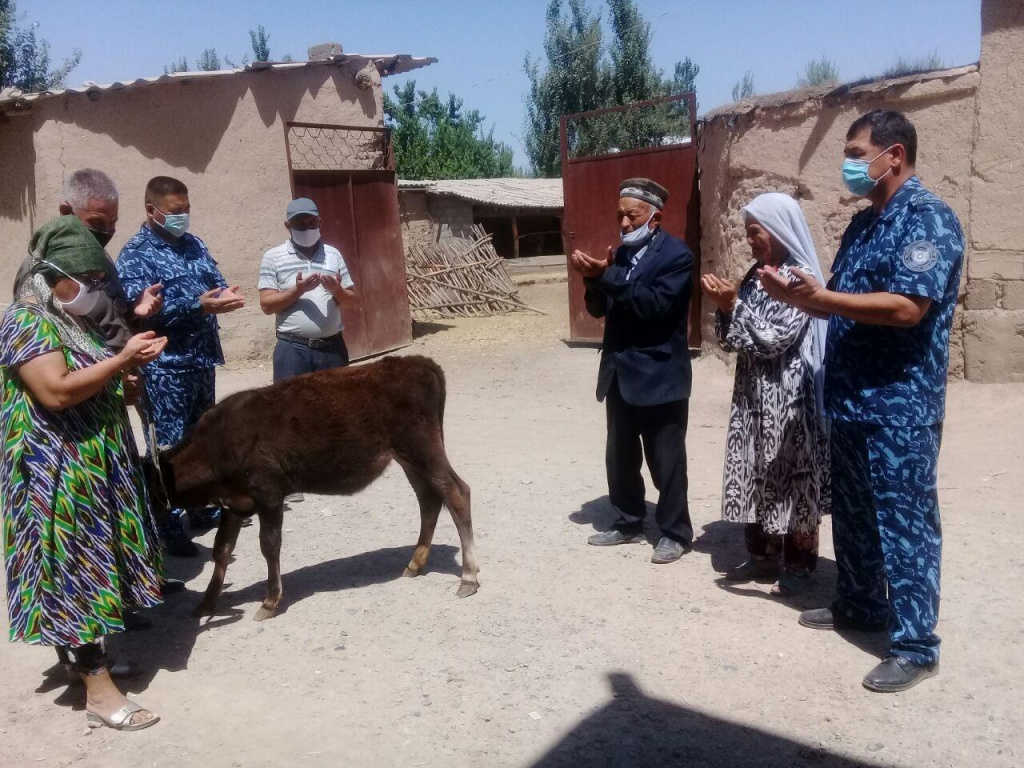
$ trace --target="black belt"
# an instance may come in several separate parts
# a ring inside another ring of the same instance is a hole
[[[313,349],[318,349],[337,345],[342,339],[342,334],[339,333],[329,337],[316,339],[309,339],[292,334],[287,333],[277,332],[277,338],[283,340],[303,345]]]

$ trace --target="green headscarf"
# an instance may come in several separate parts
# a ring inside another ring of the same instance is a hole
[[[75,215],[65,215],[44,224],[33,235],[30,241],[31,275],[21,287],[18,301],[33,295],[39,308],[55,327],[63,344],[96,359],[106,356],[102,345],[96,342],[80,321],[68,315],[54,298],[50,284],[65,275],[60,270],[72,276],[92,272],[107,272],[109,262],[102,247],[88,228]]]
[[[32,274],[42,274],[52,280],[62,276],[60,270],[71,276],[92,272],[107,272],[108,262],[105,253],[93,234],[76,215],[64,215],[44,224],[33,235],[29,244],[29,250],[32,255]]]

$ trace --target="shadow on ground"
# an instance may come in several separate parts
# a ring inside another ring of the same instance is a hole
[[[718,718],[645,695],[630,675],[621,672],[608,675],[613,699],[578,725],[546,754],[533,764],[533,768],[661,768],[665,766],[688,766],[704,768],[868,768],[869,764],[747,726]]]
[[[175,672],[186,669],[197,638],[203,632],[214,631],[241,620],[252,620],[241,605],[260,602],[265,596],[266,583],[262,580],[238,590],[225,590],[218,603],[216,615],[208,619],[197,619],[190,614],[202,598],[202,591],[187,590],[167,596],[163,604],[144,613],[153,622],[152,628],[108,637],[108,655],[114,659],[129,659],[139,670],[138,676],[116,681],[125,692],[135,694],[145,691],[160,671]],[[277,616],[286,612],[289,606],[317,593],[335,592],[399,580],[414,551],[413,545],[376,550],[300,568],[282,575],[284,598]],[[41,693],[62,690],[53,703],[79,710],[84,709],[85,699],[84,689],[80,684],[68,685],[67,674],[56,665],[44,672],[44,680],[35,692]],[[457,560],[458,547],[440,544],[432,547],[429,561],[424,571],[453,575],[452,590],[460,584],[461,566]],[[195,558],[167,558],[167,576],[188,581],[199,574],[210,556],[210,549],[200,545],[200,556]]]
[[[716,585],[735,596],[765,600],[789,607],[796,612],[829,606],[833,600],[837,573],[835,561],[821,556],[809,587],[805,592],[786,598],[770,595],[766,584],[728,582],[723,573],[748,559],[741,525],[718,520],[705,525],[694,541],[693,552],[710,556],[712,568],[723,576],[715,580]],[[609,530],[617,515],[607,495],[582,504],[580,509],[570,514],[568,519],[579,525],[592,527],[597,533]],[[882,658],[887,654],[889,643],[887,634],[842,630],[838,634],[851,644],[863,651]],[[647,516],[644,534],[649,543],[655,545],[660,537],[660,532],[653,520],[655,506],[647,501]]]
[[[431,335],[449,330],[455,327],[454,325],[441,323],[414,320],[412,324],[413,338],[416,339]]]
[[[591,526],[595,532],[602,532],[610,530],[617,514],[607,495],[584,503],[581,508],[569,515],[569,520],[581,526]],[[661,533],[654,521],[655,505],[649,501],[645,502],[647,515],[645,520],[644,535],[648,542],[653,545],[657,544],[661,537]]]

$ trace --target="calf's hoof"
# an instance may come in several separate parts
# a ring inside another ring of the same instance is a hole
[[[257,611],[253,617],[253,621],[264,621],[274,617],[276,613],[277,607],[269,608],[263,604]]]
[[[211,617],[214,615],[215,605],[214,603],[209,603],[204,600],[193,610],[192,615],[195,618]]]
[[[464,598],[476,594],[479,588],[479,583],[462,582],[457,593],[457,598]]]
[[[407,577],[412,578],[420,575],[420,570],[415,570],[410,567],[406,567],[403,573],[403,577]]]

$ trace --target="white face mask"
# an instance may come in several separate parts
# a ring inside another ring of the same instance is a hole
[[[85,285],[76,280],[79,286],[79,290],[75,298],[68,302],[58,302],[67,314],[81,317],[89,315],[96,307],[102,296],[102,292],[98,290],[93,291],[88,289]]]
[[[74,298],[67,302],[59,300],[54,296],[54,302],[59,305],[66,312],[71,315],[80,317],[89,315],[96,307],[103,295],[103,290],[99,287],[91,289],[80,281],[55,265],[47,261],[43,262],[75,282],[79,288],[78,292]]]
[[[620,233],[622,243],[628,247],[638,247],[646,243],[648,239],[653,236],[653,231],[649,227],[650,222],[653,220],[653,216],[657,213],[657,209],[653,209],[651,214],[647,221],[641,226],[628,233]]]
[[[313,246],[321,239],[320,228],[304,230],[291,230],[291,239],[297,245],[304,248],[308,248]]]

